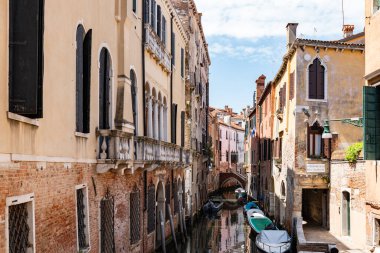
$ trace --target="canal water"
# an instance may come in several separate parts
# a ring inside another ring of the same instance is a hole
[[[240,253],[247,253],[256,252],[253,235],[249,226],[245,219],[242,206],[238,205],[236,202],[234,191],[230,192],[224,192],[222,195],[224,202],[223,208],[216,217],[200,217],[193,226],[185,243],[179,245],[179,252],[184,253],[217,253],[221,252]],[[175,251],[169,249],[169,252],[175,252]]]

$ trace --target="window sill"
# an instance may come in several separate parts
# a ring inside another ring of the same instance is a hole
[[[75,132],[75,136],[77,137],[84,138],[88,139],[90,135],[89,133]]]
[[[137,10],[135,13],[133,10],[132,12],[133,16],[137,19],[139,19],[139,17],[137,16],[137,12],[136,14]]]
[[[28,124],[38,127],[39,125],[39,121],[37,119],[33,119],[17,114],[11,112],[7,112],[8,119],[10,119],[16,121],[22,122]]]
[[[306,161],[328,161],[328,159],[324,158],[308,158],[310,157],[306,158]]]
[[[328,102],[327,99],[311,99],[307,98],[306,101],[309,102],[316,102],[327,103]]]

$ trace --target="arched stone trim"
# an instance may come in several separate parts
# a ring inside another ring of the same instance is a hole
[[[328,76],[327,78],[328,70],[327,65],[322,58],[320,58],[317,54],[315,57],[311,59],[311,60],[307,65],[305,70],[305,74],[306,82],[305,81],[306,89],[306,101],[312,101],[327,102],[328,96]],[[318,59],[323,67],[324,67],[324,99],[310,99],[309,96],[309,67],[313,64],[315,59]]]

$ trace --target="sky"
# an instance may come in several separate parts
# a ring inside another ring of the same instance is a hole
[[[239,112],[248,105],[252,105],[255,81],[262,73],[267,77],[267,83],[273,78],[279,68],[286,50],[286,23],[299,23],[297,31],[297,37],[303,38],[329,40],[337,40],[343,38],[342,29],[343,22],[342,5],[342,0],[195,0],[198,11],[202,13],[202,22],[211,57],[210,78],[210,106],[222,108],[226,105],[233,107],[234,111]],[[354,33],[362,32],[364,28],[364,0],[343,0],[344,23],[356,25]]]

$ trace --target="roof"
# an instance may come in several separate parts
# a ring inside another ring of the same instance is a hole
[[[346,38],[344,38],[340,40],[337,41],[342,42],[348,42],[365,36],[365,32],[360,32],[362,33],[358,33],[354,35],[350,36]]]
[[[220,122],[218,123],[227,127],[231,127],[237,130],[244,131],[245,131],[245,129],[236,124],[232,122],[231,121],[231,125],[226,124],[223,120],[219,120],[218,122]]]
[[[303,39],[297,38],[295,41],[288,50],[286,54],[284,55],[283,60],[283,61],[279,70],[275,76],[273,80],[273,83],[277,84],[277,83],[285,72],[288,62],[288,60],[292,58],[295,53],[297,48],[300,47],[309,46],[317,48],[326,48],[324,49],[330,48],[338,50],[344,50],[346,49],[351,50],[355,50],[364,51],[365,49],[365,45],[363,44],[358,44],[350,43],[335,41],[327,41],[317,40]]]

